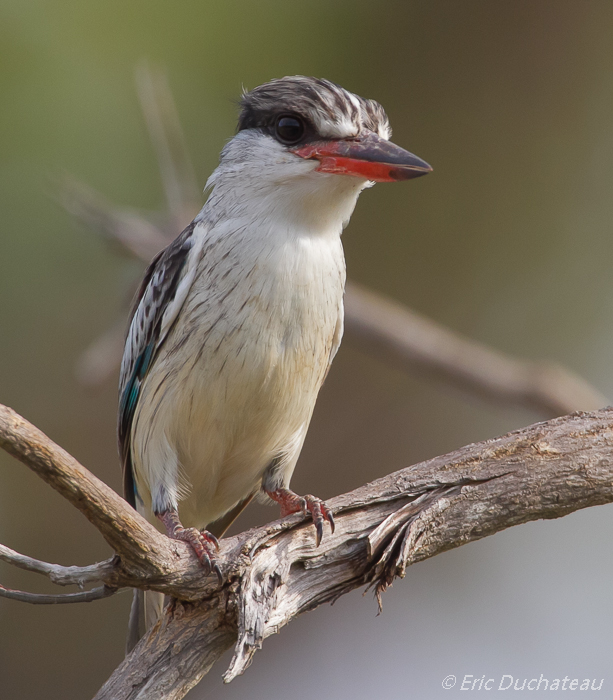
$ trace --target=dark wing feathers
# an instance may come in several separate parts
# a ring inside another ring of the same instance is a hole
[[[119,449],[123,467],[124,479],[124,497],[134,508],[136,504],[136,495],[130,447],[130,436],[133,419],[140,393],[141,384],[152,364],[167,334],[168,324],[162,330],[165,311],[175,298],[178,286],[182,278],[187,259],[194,242],[193,235],[195,224],[192,223],[165,249],[156,256],[147,270],[136,296],[132,311],[130,324],[126,340],[120,375],[118,430]]]

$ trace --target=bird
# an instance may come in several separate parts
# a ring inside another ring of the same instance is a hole
[[[335,518],[325,502],[311,495],[299,496],[288,488],[320,391],[343,335],[343,300],[346,272],[341,236],[362,190],[376,183],[413,179],[433,170],[424,160],[392,143],[389,119],[380,104],[352,93],[329,80],[288,75],[243,92],[236,134],[224,145],[218,166],[207,181],[208,199],[195,219],[150,263],[137,293],[130,319],[120,373],[118,437],[126,500],[171,538],[187,541],[207,572],[216,569],[217,539],[257,493],[280,504],[282,516],[299,511],[311,517],[315,527],[315,545],[319,545],[326,521],[333,532]],[[161,613],[162,594],[136,592],[130,620],[129,649]]]

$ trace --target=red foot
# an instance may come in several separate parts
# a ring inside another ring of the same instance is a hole
[[[217,538],[206,530],[200,531],[195,528],[184,528],[181,523],[177,511],[170,510],[156,515],[164,523],[168,537],[178,540],[187,542],[192,548],[200,562],[205,569],[207,574],[214,570],[221,584],[222,578],[221,571],[215,559],[215,553],[219,548],[219,544]]]
[[[332,534],[335,529],[334,516],[324,501],[311,495],[307,495],[302,497],[290,490],[285,488],[281,488],[273,491],[266,491],[266,494],[273,500],[280,504],[282,517],[293,513],[300,512],[306,514],[311,513],[316,532],[316,544],[318,547],[323,536],[323,527],[324,521],[329,521]]]

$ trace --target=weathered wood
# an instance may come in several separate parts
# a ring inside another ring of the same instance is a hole
[[[41,431],[8,407],[0,406],[0,447],[25,464],[76,507],[98,529],[109,544],[135,570],[145,575],[153,575],[169,554],[168,540],[147,522],[122,498],[85,468],[73,457],[51,440]],[[126,539],[126,533],[130,533],[130,537]]]
[[[314,529],[298,514],[223,540],[218,558],[224,581],[220,587],[215,576],[206,577],[184,544],[171,542],[149,526],[130,530],[139,515],[126,516],[127,504],[44,435],[8,409],[0,410],[0,446],[6,447],[83,511],[109,542],[118,542],[118,558],[99,566],[100,581],[110,587],[131,586],[162,591],[177,598],[100,691],[96,700],[179,699],[202,677],[227,648],[235,644],[235,655],[225,677],[227,681],[244,671],[263,641],[297,616],[360,586],[372,585],[380,592],[411,564],[517,524],[537,519],[560,517],[581,508],[613,502],[613,408],[590,413],[579,413],[545,422],[435,458],[396,472],[329,501],[337,522],[334,535],[327,528],[321,545],[316,548]],[[25,567],[45,574],[45,567],[26,563]]]
[[[176,601],[157,624],[122,663],[96,695],[95,700],[121,700],[125,698],[136,700],[179,700],[201,680],[215,662],[236,640],[235,616],[228,609],[228,595],[225,591],[200,604],[185,603]]]

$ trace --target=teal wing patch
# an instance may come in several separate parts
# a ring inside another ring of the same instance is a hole
[[[134,508],[138,496],[135,485],[130,444],[132,424],[140,396],[142,382],[151,368],[167,334],[162,337],[162,324],[164,313],[175,297],[189,253],[193,245],[193,232],[196,224],[192,223],[164,250],[153,260],[146,272],[135,299],[121,367],[118,421],[118,438],[120,455],[122,460],[124,479],[124,497]]]

